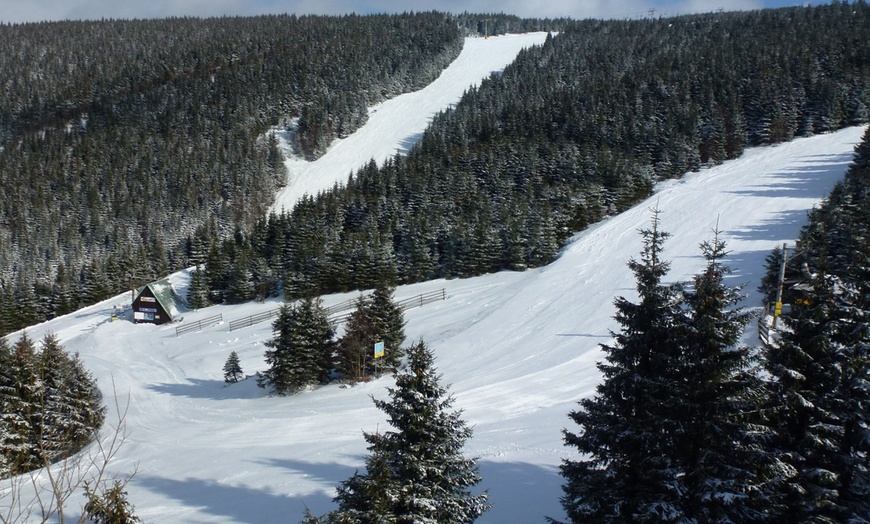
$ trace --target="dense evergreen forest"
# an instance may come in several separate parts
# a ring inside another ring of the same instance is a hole
[[[870,109],[870,6],[860,3],[624,21],[580,21],[568,24],[541,47],[525,50],[505,71],[467,93],[456,107],[438,115],[408,157],[396,157],[380,167],[370,163],[343,187],[300,202],[290,213],[261,220],[249,236],[240,235],[211,251],[205,271],[196,282],[214,302],[246,300],[254,296],[252,281],[264,292],[283,286],[287,297],[371,286],[384,276],[403,283],[442,277],[468,276],[503,269],[521,269],[551,262],[568,235],[649,195],[655,182],[737,157],[748,146],[769,144],[867,122]]]
[[[454,19],[439,13],[388,16],[307,17],[279,16],[244,18],[71,22],[0,26],[0,201],[0,333],[69,311],[124,288],[132,280],[140,285],[186,263],[183,240],[204,224],[216,238],[228,231],[246,230],[264,213],[286,176],[276,144],[266,130],[296,118],[298,153],[315,158],[333,138],[353,131],[366,120],[366,107],[382,99],[429,84],[461,50],[462,34]]]
[[[0,334],[37,322],[189,265],[207,263],[194,279],[194,303],[241,301],[281,292],[291,296],[372,286],[381,279],[399,283],[537,266],[551,261],[568,235],[647,196],[656,181],[735,157],[748,145],[772,143],[867,121],[870,102],[870,25],[866,2],[628,21],[525,21],[507,16],[420,14],[332,17],[273,16],[246,18],[81,22],[0,26],[0,69],[5,86],[0,101]],[[297,153],[315,158],[333,138],[353,131],[364,121],[367,104],[428,83],[459,51],[464,33],[539,30],[559,31],[541,47],[523,51],[513,65],[469,92],[456,107],[439,115],[408,157],[397,157],[383,166],[369,165],[345,186],[304,201],[287,215],[263,217],[285,175],[271,126],[293,126]]]

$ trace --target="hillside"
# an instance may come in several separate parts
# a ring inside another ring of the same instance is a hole
[[[533,522],[561,516],[559,462],[573,452],[562,445],[562,429],[571,425],[567,414],[599,384],[600,344],[611,340],[615,295],[634,296],[634,281],[625,263],[642,249],[638,229],[649,224],[651,207],[661,209],[661,226],[671,234],[664,253],[673,265],[667,280],[686,280],[704,264],[698,244],[709,239],[717,223],[730,254],[725,261],[735,270],[729,284],[746,284],[747,306],[757,309],[764,262],[773,247],[795,240],[809,210],[826,196],[847,168],[866,121],[866,91],[842,87],[854,82],[861,87],[870,67],[859,59],[868,40],[859,39],[845,56],[832,50],[852,38],[847,30],[816,55],[798,53],[809,62],[793,69],[795,82],[778,82],[778,52],[757,54],[768,67],[754,84],[747,70],[733,74],[746,98],[719,104],[718,94],[702,92],[696,104],[682,104],[683,97],[700,94],[691,68],[666,68],[655,60],[706,60],[701,48],[684,44],[694,37],[722,33],[693,30],[724,16],[737,27],[743,14],[688,17],[675,20],[675,43],[630,74],[594,63],[606,75],[614,74],[638,94],[637,113],[615,113],[625,101],[564,84],[580,76],[610,89],[599,77],[577,73],[588,55],[573,53],[575,47],[599,42],[590,57],[633,55],[614,45],[614,55],[603,55],[603,35],[644,29],[635,51],[671,38],[670,22],[601,24],[585,21],[558,39],[540,33],[466,41],[462,51],[429,87],[365,109],[364,125],[306,160],[304,153],[282,162],[265,126],[256,137],[265,138],[272,176],[287,171],[286,185],[273,211],[303,200],[301,215],[279,219],[300,228],[319,211],[354,230],[327,234],[310,228],[311,245],[320,250],[331,239],[347,240],[366,257],[390,259],[389,243],[406,248],[415,236],[385,231],[387,222],[370,209],[397,210],[404,201],[423,225],[438,208],[444,221],[433,240],[448,254],[465,244],[512,254],[486,236],[517,216],[506,207],[486,218],[486,213],[511,200],[568,205],[530,229],[510,231],[523,242],[547,241],[545,253],[532,261],[518,257],[510,267],[540,266],[524,271],[504,271],[484,249],[464,260],[443,258],[404,282],[433,275],[450,277],[399,286],[398,301],[443,288],[446,300],[406,311],[408,343],[422,338],[435,352],[438,368],[475,433],[466,451],[477,458],[493,509],[477,521],[482,523]],[[296,522],[307,508],[317,515],[329,511],[335,486],[362,466],[366,446],[361,433],[385,429],[385,417],[370,401],[385,398],[390,376],[354,386],[331,385],[289,397],[270,397],[251,379],[229,386],[223,382],[222,365],[234,350],[248,376],[265,369],[264,344],[272,336],[268,321],[230,332],[230,321],[278,307],[278,298],[183,311],[178,324],[160,327],[110,320],[112,307],[130,302],[128,292],[26,329],[32,340],[52,332],[93,371],[109,404],[129,402],[127,443],[109,469],[120,476],[136,471],[128,496],[145,522],[214,523]],[[352,252],[337,240],[317,263],[330,271],[325,278],[349,289],[363,264],[342,266],[334,256]],[[433,199],[411,186],[399,186],[406,160],[443,192],[460,196],[459,204]],[[812,10],[779,10],[763,14],[781,22],[837,12],[825,21],[828,32],[848,13],[838,4]],[[555,73],[535,91],[510,90],[541,70]],[[726,116],[738,119],[751,114],[754,122],[719,135],[715,124]],[[220,314],[222,322],[178,336],[175,328]],[[227,243],[268,245],[257,226],[251,236],[240,230]],[[591,184],[592,193],[583,198],[556,184],[567,179]],[[27,311],[29,302],[0,301],[0,316]],[[170,276],[182,296],[191,282],[189,269]],[[190,259],[212,233],[200,228],[189,244]],[[813,48],[808,25],[789,35],[803,42],[796,49]],[[357,297],[353,291],[324,296],[327,307]],[[262,220],[271,199],[262,199],[246,212]],[[171,215],[181,229],[198,229],[190,215]],[[460,232],[460,214],[480,225],[471,235]],[[362,166],[352,183],[366,191],[355,193],[337,187]],[[100,275],[83,270],[66,277],[80,284]],[[554,153],[545,144],[558,144],[561,162],[538,162]],[[398,213],[388,225],[415,226]],[[426,155],[443,163],[441,170],[425,166]],[[745,140],[734,149],[718,139]],[[401,193],[404,200],[381,198],[386,192]],[[702,161],[704,147],[719,151]],[[286,271],[286,260],[268,261]],[[529,104],[504,103],[519,96]],[[0,489],[0,510],[9,501]],[[595,118],[577,125],[587,111]],[[756,343],[751,327],[744,340]],[[704,128],[710,142],[697,141]],[[866,32],[857,17],[849,23]],[[327,197],[306,197],[327,189]],[[484,277],[456,278],[489,271]],[[712,79],[717,69],[703,70]]]
[[[757,287],[769,249],[795,238],[808,210],[826,195],[845,170],[864,128],[853,128],[748,151],[739,158],[661,185],[651,198],[573,237],[553,264],[523,272],[504,272],[468,279],[437,280],[398,288],[397,300],[444,287],[447,300],[406,312],[408,341],[423,339],[435,350],[438,367],[475,432],[467,452],[479,457],[484,489],[488,488],[494,508],[478,522],[542,522],[545,515],[560,516],[558,463],[570,452],[562,446],[561,433],[577,400],[591,394],[600,377],[594,363],[602,357],[597,345],[608,340],[614,296],[633,294],[633,280],[624,264],[641,249],[637,228],[648,225],[653,204],[662,209],[662,226],[673,235],[664,252],[674,265],[669,279],[686,279],[702,265],[698,243],[708,238],[717,220],[732,253],[726,261],[736,270],[731,283],[747,283],[749,307],[758,305]],[[159,327],[109,321],[110,306],[128,301],[126,293],[77,312],[27,329],[32,339],[54,331],[69,351],[79,352],[108,395],[114,382],[122,403],[130,400],[129,440],[111,469],[122,475],[138,467],[138,474],[128,487],[131,500],[145,521],[184,523],[292,522],[301,519],[305,506],[318,515],[330,509],[334,486],[360,468],[366,448],[361,433],[384,427],[384,415],[373,407],[370,396],[385,398],[389,377],[348,388],[330,386],[289,398],[270,398],[250,380],[231,386],[224,385],[221,368],[230,351],[237,351],[246,374],[265,369],[263,343],[272,335],[267,322],[229,333],[228,321],[277,306],[278,302],[213,307],[184,313],[183,325],[220,313],[225,323],[176,338],[174,326]],[[326,306],[355,297],[355,293],[325,296]],[[172,277],[182,292],[187,278],[182,272]],[[346,166],[335,165],[335,171],[348,172]]]

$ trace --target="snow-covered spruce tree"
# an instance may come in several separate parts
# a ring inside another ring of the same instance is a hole
[[[15,377],[13,373],[15,362],[15,355],[11,347],[4,337],[0,336],[0,478],[6,478],[15,472],[16,457],[22,453],[22,449],[27,440],[25,436],[27,434],[26,419],[21,416],[21,400],[18,394]]]
[[[243,378],[244,374],[240,364],[239,357],[235,351],[231,351],[223,367],[225,383],[236,383]]]
[[[187,301],[190,308],[197,309],[207,307],[210,303],[208,298],[209,294],[205,270],[197,266],[191,271],[190,282],[187,295]]]
[[[374,324],[374,331],[379,340],[384,342],[384,356],[378,361],[379,369],[386,369],[391,371],[397,369],[403,356],[402,345],[405,338],[404,327],[405,323],[402,309],[393,301],[394,288],[382,280],[374,290],[367,303],[370,317]]]
[[[275,394],[282,395],[297,392],[304,388],[326,380],[331,367],[331,360],[334,349],[334,331],[329,322],[319,299],[307,298],[295,305],[284,304],[281,308],[279,315],[273,324],[273,339],[265,343],[271,350],[266,351],[265,358],[271,367],[261,375],[257,383],[262,387],[270,387]]]
[[[92,441],[103,422],[106,410],[101,406],[102,398],[94,380],[78,359],[65,353],[56,336],[49,334],[44,337],[38,354],[32,341],[25,333],[9,353],[7,345],[0,347],[3,365],[0,375],[0,404],[3,410],[0,416],[0,448],[7,474],[16,474],[32,470],[73,454]]]
[[[724,280],[730,270],[721,263],[727,251],[715,230],[713,241],[700,244],[707,263],[705,269],[695,277],[684,293],[687,322],[678,336],[684,340],[684,351],[677,371],[684,379],[673,382],[668,406],[675,443],[671,452],[680,470],[684,493],[680,498],[681,512],[693,522],[765,522],[765,514],[778,503],[772,489],[789,471],[764,447],[773,432],[757,415],[764,400],[763,387],[750,348],[738,345],[750,315],[737,306],[743,298],[741,289],[726,286]]]
[[[91,374],[84,367],[78,357],[67,355],[55,334],[46,334],[40,343],[39,364],[40,380],[42,385],[41,416],[38,425],[39,431],[37,438],[43,461],[52,462],[58,458],[68,456],[78,451],[94,439],[105,418],[105,409],[101,404],[102,396]]]
[[[481,481],[475,461],[462,456],[462,448],[471,437],[472,431],[461,418],[461,411],[451,411],[453,399],[439,382],[431,352],[421,340],[408,349],[408,365],[406,370],[395,373],[396,387],[389,389],[390,401],[375,400],[375,405],[388,415],[390,425],[396,430],[383,433],[364,434],[370,454],[366,459],[366,472],[355,474],[339,486],[336,498],[339,508],[318,520],[309,515],[305,522],[371,524],[389,523],[404,524],[456,524],[473,522],[489,508],[487,492],[472,494],[470,489]]]
[[[357,307],[347,320],[344,334],[339,341],[339,367],[344,377],[356,381],[364,380],[378,372],[393,371],[398,368],[403,356],[402,343],[405,339],[403,310],[393,300],[394,289],[382,279],[370,296],[358,300]],[[375,361],[373,353],[376,342],[384,342],[384,356]]]
[[[601,345],[607,359],[597,365],[605,377],[595,396],[581,401],[580,408],[570,413],[570,418],[581,427],[579,432],[564,431],[565,444],[577,449],[583,456],[577,460],[565,460],[560,469],[564,479],[562,503],[571,523],[662,522],[682,522],[687,518],[679,504],[685,493],[680,466],[674,459],[673,421],[669,421],[673,380],[679,380],[680,355],[684,342],[675,338],[675,329],[685,325],[684,315],[680,308],[681,292],[680,287],[660,282],[669,269],[669,263],[662,260],[663,242],[669,235],[659,229],[658,210],[653,210],[652,229],[641,230],[644,245],[640,261],[633,259],[627,264],[635,275],[639,302],[634,303],[623,297],[615,299],[617,322],[622,326],[613,343]]]
[[[4,358],[4,368],[0,370],[0,437],[0,450],[5,458],[5,462],[10,474],[14,475],[40,467],[39,453],[35,436],[37,432],[36,424],[40,410],[41,389],[35,364],[36,360],[36,347],[25,332],[13,346],[8,359]]]
[[[357,307],[350,315],[345,324],[345,332],[337,342],[338,367],[343,379],[355,382],[364,381],[374,373],[373,350],[374,343],[378,341],[377,327],[364,298],[360,297],[357,303]]]
[[[776,448],[797,473],[782,487],[786,507],[779,516],[781,522],[869,522],[870,518],[870,391],[870,334],[867,321],[866,295],[854,292],[859,288],[840,277],[821,271],[814,275],[811,291],[793,306],[791,315],[784,320],[790,329],[783,332],[780,344],[767,348],[765,364],[772,378],[774,413],[772,423],[777,431]]]

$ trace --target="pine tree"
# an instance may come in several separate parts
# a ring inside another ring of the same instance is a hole
[[[67,355],[55,334],[47,334],[40,343],[39,363],[40,381],[42,385],[41,414],[37,426],[40,451],[45,460],[52,461],[60,457],[68,456],[92,441],[104,418],[104,410],[101,406],[101,396],[94,380],[77,359]]]
[[[642,230],[644,245],[639,262],[633,259],[628,264],[637,280],[638,303],[633,303],[621,296],[615,300],[617,312],[615,318],[622,328],[611,345],[601,345],[606,354],[606,363],[597,364],[604,376],[595,396],[581,401],[579,409],[570,413],[570,418],[582,428],[578,434],[564,430],[565,445],[577,448],[585,457],[578,460],[564,460],[560,473],[566,479],[562,504],[571,522],[677,522],[685,518],[678,504],[685,491],[679,466],[674,460],[672,450],[675,443],[668,412],[672,375],[679,366],[680,340],[673,340],[674,328],[684,324],[680,307],[681,294],[678,286],[666,286],[661,282],[670,265],[661,258],[664,241],[669,235],[659,229],[658,211],[654,209],[651,229]]]
[[[284,304],[273,326],[273,339],[267,342],[266,346],[273,349],[266,351],[266,361],[272,366],[257,380],[261,387],[269,386],[275,394],[282,395],[297,392],[304,388],[326,380],[332,361],[334,331],[329,322],[319,299],[306,298],[294,306]]]
[[[374,290],[366,304],[369,315],[373,322],[376,335],[384,344],[384,356],[378,362],[379,369],[394,370],[398,368],[403,354],[401,346],[405,339],[404,328],[405,323],[402,310],[393,300],[394,289],[382,280]]]
[[[31,339],[24,333],[12,348],[9,360],[1,371],[2,379],[0,383],[0,401],[3,439],[0,443],[7,467],[13,475],[42,466],[36,437],[38,430],[39,414],[41,410],[40,400],[42,395],[36,364],[36,349]]]
[[[89,484],[85,485],[85,494],[88,499],[84,507],[84,511],[89,520],[95,524],[136,524],[141,522],[140,518],[134,513],[134,509],[127,499],[127,493],[125,489],[125,482],[115,479],[110,488],[105,489],[103,494],[98,493],[95,487]]]
[[[471,437],[472,431],[461,418],[461,411],[451,411],[453,399],[439,383],[431,351],[421,341],[408,349],[408,365],[406,370],[395,373],[396,387],[389,389],[390,401],[375,400],[375,405],[387,414],[394,431],[364,435],[370,453],[366,460],[366,473],[358,472],[340,485],[335,500],[340,507],[319,521],[329,523],[394,523],[401,524],[424,523],[435,524],[472,523],[489,508],[487,493],[472,494],[470,489],[481,481],[474,459],[464,458],[462,448]]]
[[[716,230],[713,240],[700,245],[708,265],[694,278],[693,285],[684,295],[688,316],[685,330],[685,350],[677,372],[686,380],[673,382],[671,411],[677,430],[673,455],[685,474],[682,480],[686,490],[680,503],[688,517],[700,522],[757,522],[765,519],[765,515],[777,502],[771,487],[780,480],[786,469],[763,447],[771,432],[754,413],[758,413],[763,399],[763,388],[748,347],[738,345],[750,315],[737,306],[743,298],[740,288],[728,288],[723,281],[730,270],[721,263],[726,254],[725,247]]]
[[[838,277],[821,272],[813,278],[813,289],[796,304],[786,322],[790,330],[784,331],[778,345],[767,347],[765,365],[771,376],[775,417],[771,419],[778,436],[774,444],[785,460],[797,473],[783,485],[785,509],[780,516],[782,521],[805,522],[865,522],[870,510],[870,446],[868,442],[870,415],[867,410],[870,361],[865,311],[855,317],[855,302],[862,300],[856,295],[843,294],[848,288]]]
[[[209,291],[207,285],[205,270],[197,266],[191,271],[190,278],[190,282],[187,295],[187,301],[190,308],[197,309],[209,306]]]
[[[17,419],[16,413],[20,410],[18,396],[14,388],[15,383],[10,372],[14,362],[14,356],[11,348],[4,337],[0,335],[0,479],[6,478],[13,473],[12,455],[20,440],[20,436],[17,432],[19,429],[15,423]]]
[[[235,351],[231,351],[223,367],[225,383],[237,383],[244,376],[243,371],[240,365],[239,357]]]
[[[361,296],[357,303],[357,307],[350,315],[345,324],[345,332],[339,340],[337,346],[338,362],[337,360],[338,369],[344,379],[354,381],[364,381],[375,372],[374,365],[374,344],[379,341],[379,335],[376,324],[364,298]]]

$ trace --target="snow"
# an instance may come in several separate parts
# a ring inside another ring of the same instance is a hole
[[[421,136],[427,125],[436,114],[459,101],[464,92],[490,75],[500,73],[522,49],[543,43],[547,37],[545,32],[486,38],[466,38],[460,55],[435,81],[419,91],[403,94],[370,108],[366,126],[346,138],[335,140],[324,155],[312,163],[291,155],[285,162],[288,173],[288,184],[278,195],[272,209],[279,214],[283,208],[289,211],[298,200],[306,194],[311,195],[332,188],[335,183],[344,184],[351,173],[355,172],[372,160],[381,165],[389,158],[406,152]],[[285,150],[289,149],[286,132],[277,134]]]
[[[698,244],[709,239],[717,222],[731,253],[726,261],[735,271],[730,284],[746,283],[747,306],[760,306],[757,288],[766,255],[777,245],[795,240],[806,215],[842,176],[864,129],[854,128],[745,152],[741,158],[660,186],[652,198],[575,236],[552,265],[523,272],[505,272],[468,279],[442,280],[399,287],[394,298],[401,300],[444,288],[447,299],[405,311],[407,343],[422,339],[433,349],[443,385],[449,385],[464,419],[475,429],[465,453],[476,458],[493,508],[477,521],[492,524],[543,522],[546,516],[562,519],[560,462],[574,452],[562,445],[562,428],[576,429],[567,416],[579,400],[593,393],[601,377],[594,363],[603,357],[598,345],[609,341],[615,296],[634,297],[634,281],[625,263],[641,251],[640,228],[649,226],[652,206],[661,209],[661,227],[673,235],[665,244],[665,256],[673,265],[668,280],[687,280],[704,265]],[[121,405],[129,401],[128,440],[109,469],[118,476],[139,470],[128,486],[129,498],[145,523],[280,523],[300,521],[307,506],[317,516],[331,510],[335,486],[363,466],[366,448],[362,433],[386,428],[386,416],[374,407],[371,397],[386,400],[390,376],[351,387],[329,386],[289,397],[270,397],[250,378],[233,386],[224,384],[222,366],[234,350],[246,375],[266,369],[263,343],[272,336],[269,321],[229,332],[228,322],[277,307],[278,301],[184,311],[183,326],[221,313],[224,322],[176,337],[174,324],[157,326],[110,320],[112,306],[129,300],[125,294],[27,330],[35,340],[52,331],[70,352],[79,352],[111,403],[113,384]],[[357,134],[339,142],[305,174],[295,170],[283,206],[316,186],[303,178],[347,174],[364,156],[392,154],[412,140],[433,110],[420,104],[383,103],[374,114],[388,122],[390,135],[375,118]],[[510,61],[518,48],[536,42],[534,35],[469,42],[479,55],[471,61],[461,58],[442,75],[466,80],[481,77],[477,62],[492,58],[491,69]],[[323,297],[326,307],[356,297],[357,292]],[[174,287],[183,294],[188,275],[184,272],[171,276]],[[73,496],[71,502],[77,506],[84,498]]]

